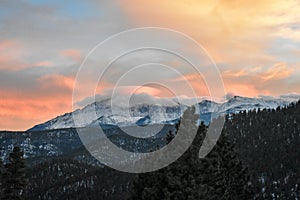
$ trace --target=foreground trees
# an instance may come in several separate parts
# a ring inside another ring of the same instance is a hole
[[[198,128],[197,134],[192,144],[186,152],[176,161],[167,167],[157,171],[138,175],[133,184],[133,190],[130,199],[134,200],[141,199],[149,200],[164,199],[253,199],[252,186],[247,171],[242,165],[234,150],[234,145],[222,134],[213,150],[204,159],[199,159],[198,154],[204,137],[207,131],[207,127],[202,123]],[[185,124],[183,131],[189,132],[196,122],[189,119],[196,119],[192,116],[186,116],[181,120],[181,124]],[[167,143],[170,142],[170,136],[168,136]],[[186,126],[189,122],[191,126]]]
[[[3,190],[3,179],[2,175],[3,167],[3,163],[0,157],[0,200],[2,198]]]
[[[25,186],[25,170],[26,170],[25,166],[25,162],[23,157],[23,153],[19,147],[14,147],[12,152],[9,154],[8,163],[4,165],[4,171],[1,178],[2,182],[1,190],[1,199],[22,199],[23,190]]]
[[[231,140],[235,141],[237,150],[243,163],[247,163],[254,187],[257,199],[300,199],[300,150],[299,146],[300,142],[300,101],[297,103],[293,103],[285,107],[279,107],[276,109],[266,109],[244,112],[231,116],[226,123],[223,130],[224,134],[229,135]]]

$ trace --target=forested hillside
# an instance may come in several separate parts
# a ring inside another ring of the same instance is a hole
[[[66,200],[81,199],[124,199],[129,189],[130,180],[133,175],[119,172],[105,167],[102,168],[97,166],[93,166],[70,159],[57,159],[40,164],[28,170],[27,177],[29,181],[25,191],[25,199],[62,199]]]
[[[236,145],[237,150],[243,162],[247,165],[252,176],[252,181],[255,187],[258,199],[299,199],[300,195],[300,150],[299,146],[300,142],[300,101],[297,103],[293,103],[289,106],[285,108],[278,108],[274,110],[267,109],[255,111],[245,112],[229,117],[224,128],[223,134],[229,135]]]

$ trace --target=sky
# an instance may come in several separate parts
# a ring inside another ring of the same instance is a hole
[[[95,46],[112,35],[130,29],[144,27],[160,27],[176,30],[194,39],[206,50],[219,69],[223,80],[226,93],[250,97],[256,97],[261,95],[272,96],[300,93],[300,2],[296,0],[254,0],[250,1],[246,0],[185,0],[181,1],[167,0],[162,1],[154,0],[71,1],[47,0],[22,0],[18,1],[2,0],[0,4],[0,130],[26,130],[34,125],[73,110],[72,96],[76,75],[83,60]],[[97,94],[104,96],[109,93],[116,83],[115,77],[118,77],[127,70],[126,66],[148,62],[160,62],[173,67],[178,70],[184,71],[184,77],[162,72],[156,78],[177,86],[178,91],[184,93],[185,89],[182,84],[182,78],[187,79],[196,90],[197,95],[209,95],[204,80],[196,74],[185,69],[185,64],[167,54],[150,51],[142,51],[130,55],[117,61],[107,73],[106,79],[102,80],[97,89]],[[123,80],[120,94],[126,94],[135,88],[136,92],[161,97],[172,97],[173,93],[166,88],[153,84],[144,85],[136,90],[135,86],[139,84],[137,74],[133,73]],[[189,52],[194,51],[190,46],[174,42],[166,45]],[[121,46],[129,45],[133,41],[129,40],[123,43],[116,43],[107,49],[107,54],[113,52]],[[89,80],[85,80],[86,85],[81,86],[82,96],[82,101],[90,97],[84,95],[85,88],[89,87]],[[158,75],[149,69],[149,76]],[[156,37],[157,41],[165,42],[162,38]],[[98,59],[104,62],[105,56]],[[144,38],[135,38],[136,42]],[[101,67],[101,63],[97,63],[97,67]],[[130,80],[138,81],[133,84]]]

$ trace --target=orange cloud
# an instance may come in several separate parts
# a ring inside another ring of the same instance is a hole
[[[34,67],[45,66],[50,67],[48,66],[52,66],[55,64],[53,62],[49,61],[42,61],[34,63],[33,63],[28,66],[30,66]]]
[[[167,88],[166,86],[154,83],[152,84],[147,84],[140,86],[124,86],[120,87],[117,89],[118,93],[127,95],[134,94],[147,94],[156,97],[173,97],[177,95],[172,90],[172,88]]]
[[[186,74],[176,78],[169,80],[167,80],[168,84],[172,86],[172,88],[176,88],[177,91],[180,91],[180,93],[175,94],[178,96],[182,95],[192,97],[194,97],[194,95],[199,96],[210,96],[210,92],[208,86],[207,86],[205,81],[201,75],[197,73],[189,73],[191,74]],[[193,93],[188,93],[190,90],[191,88],[193,91]],[[218,87],[214,85],[210,87]],[[190,88],[185,88],[187,87],[192,87]]]
[[[141,94],[145,93],[153,96],[157,96],[160,92],[159,89],[151,87],[143,86],[141,86],[137,88],[134,92],[134,94]]]
[[[43,90],[51,90],[53,87],[55,90],[60,88],[70,90],[72,90],[74,85],[74,78],[72,77],[68,77],[61,75],[53,74],[49,74],[51,75],[45,75],[38,79],[38,83],[40,84],[40,88]]]
[[[222,73],[223,77],[229,79],[229,78],[240,77],[250,77],[252,76],[256,78],[256,80],[268,81],[273,80],[278,80],[282,79],[287,78],[291,76],[295,69],[290,66],[289,67],[287,63],[275,63],[275,64],[263,72],[262,67],[256,67],[247,69],[235,70],[227,70]],[[251,83],[255,85],[255,82]]]
[[[278,63],[276,64],[265,72],[264,72],[260,75],[263,80],[267,81],[272,79],[273,80],[283,79],[289,77],[292,73],[294,70],[292,68],[288,68],[288,66],[284,63]]]
[[[0,116],[1,120],[0,125],[0,130],[24,130],[29,128],[33,126],[34,124],[43,122],[57,116],[59,114],[67,112],[70,112],[71,108],[69,98],[70,100],[70,95],[61,96],[57,96],[49,97],[41,99],[38,97],[30,99],[25,97],[24,99],[18,98],[19,94],[17,92],[11,95],[9,99],[0,99],[0,110],[1,108]]]
[[[137,94],[144,94],[142,93],[148,94],[153,96],[157,96],[160,92],[160,90],[154,87],[142,86],[120,86],[122,87],[114,88],[114,93],[126,95]]]
[[[80,50],[76,49],[69,49],[61,51],[61,55],[66,56],[72,59],[76,62],[78,62],[78,63],[82,61],[82,56]]]
[[[156,26],[174,29],[190,35],[206,48],[216,62],[229,64],[233,67],[250,64],[255,65],[272,63],[275,59],[272,55],[268,55],[265,50],[270,47],[270,42],[277,37],[285,37],[292,34],[287,34],[293,32],[293,39],[298,39],[300,31],[292,31],[288,26],[294,23],[299,24],[300,14],[300,2],[293,0],[282,1],[280,0],[268,0],[264,1],[258,0],[251,1],[245,0],[208,0],[200,1],[196,0],[184,1],[179,1],[167,0],[163,1],[153,0],[124,0],[119,2],[121,6],[136,26]],[[287,28],[282,30],[283,26]]]
[[[224,80],[225,84],[226,91],[227,91],[234,94],[247,97],[255,97],[261,94],[270,95],[270,92],[267,90],[258,90],[256,87],[256,85],[252,85],[248,83],[240,83],[236,81],[228,80]]]
[[[245,72],[247,71],[243,69],[236,71],[227,70],[222,73],[224,76],[229,76],[238,77],[245,76],[249,73]]]
[[[222,73],[223,83],[226,91],[239,95],[243,96],[254,97],[262,94],[267,95],[278,95],[287,93],[290,91],[300,91],[300,86],[295,83],[292,85],[290,85],[286,82],[293,73],[295,71],[296,67],[288,65],[287,63],[277,63],[272,66],[266,70],[259,66],[251,68],[246,68],[238,70],[227,70]],[[196,91],[198,96],[209,96],[209,89],[200,74],[194,73],[196,74],[188,74],[184,76],[176,78],[168,81],[174,81],[179,88],[185,80],[189,81],[189,82]],[[215,88],[222,87],[217,85],[212,85],[211,87]],[[184,87],[180,89],[184,91]]]
[[[224,82],[225,84],[226,90],[242,96],[257,96],[261,94],[268,95],[278,95],[288,93],[291,91],[296,92],[300,92],[299,81],[292,81],[288,79],[293,75],[293,73],[297,68],[294,66],[287,63],[277,63],[265,70],[261,67],[257,67],[250,69],[244,69],[243,75],[239,76],[237,75],[242,73],[239,71],[229,70],[222,73]]]
[[[0,116],[1,120],[0,125],[0,130],[6,130],[4,129],[15,130],[23,130],[27,129],[31,127],[35,124],[40,123],[55,117],[63,113],[72,111],[72,91],[74,80],[72,77],[68,77],[60,75],[53,74],[44,76],[38,79],[36,86],[29,91],[24,91],[16,89],[10,89],[0,88]]]

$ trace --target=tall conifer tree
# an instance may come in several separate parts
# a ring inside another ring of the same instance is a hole
[[[3,186],[4,190],[3,199],[22,199],[22,196],[25,185],[26,184],[25,179],[25,169],[26,171],[25,162],[23,156],[23,151],[18,147],[14,147],[12,152],[9,155],[9,159],[7,164],[5,164],[5,172],[3,175],[3,179],[4,181]]]

